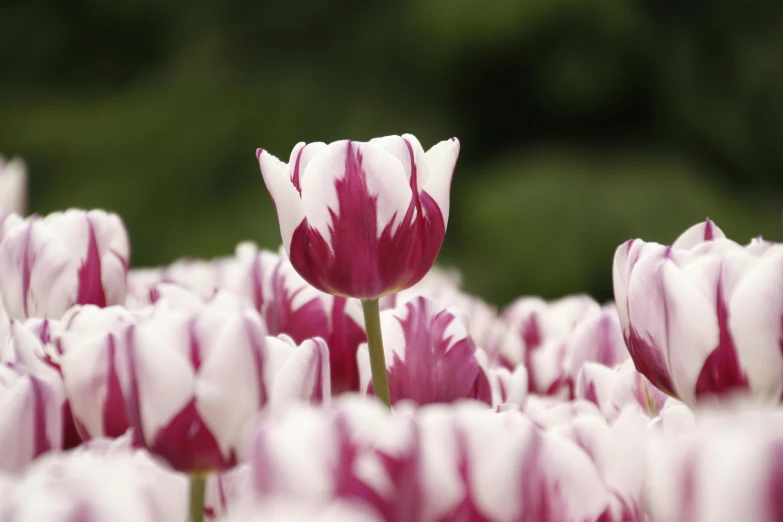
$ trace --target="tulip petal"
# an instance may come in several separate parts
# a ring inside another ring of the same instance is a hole
[[[428,178],[421,180],[420,190],[429,195],[440,210],[444,225],[447,226],[450,212],[450,194],[451,184],[460,150],[460,144],[456,137],[436,144],[425,153],[425,160],[427,164]]]
[[[305,211],[298,191],[290,177],[288,166],[264,150],[258,148],[257,157],[264,181],[275,205],[281,232],[282,240],[286,251],[290,252],[291,243],[294,231],[302,222],[305,218]]]

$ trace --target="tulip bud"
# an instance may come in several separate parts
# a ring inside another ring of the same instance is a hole
[[[409,287],[422,279],[432,266],[443,242],[448,221],[450,186],[459,150],[459,142],[455,139],[442,142],[425,153],[414,136],[407,135],[375,139],[369,142],[339,141],[327,145],[323,143],[299,144],[294,148],[288,166],[261,148],[256,152],[264,180],[276,206],[284,247],[295,269],[309,283],[324,292],[363,299],[374,299]]]
[[[457,316],[455,311],[443,309],[423,296],[409,301],[398,309],[381,312],[381,322],[390,392],[392,404],[404,399],[408,399],[420,405],[454,401],[467,398],[477,399],[488,403],[492,403],[492,390],[490,380],[479,362],[475,345],[462,321]],[[360,373],[365,389],[371,392],[370,369],[367,348],[362,346],[359,350],[360,358]]]
[[[62,445],[62,397],[46,380],[34,376],[19,366],[3,362],[0,366],[0,449],[0,472],[19,472],[41,454],[53,449],[59,449]]]
[[[625,339],[637,369],[658,388],[690,405],[706,402],[746,399],[777,404],[783,395],[783,355],[780,349],[780,340],[783,336],[783,245],[761,246],[757,240],[744,248],[729,239],[710,221],[687,230],[671,247],[636,240],[628,241],[617,249],[613,266],[615,296]]]
[[[65,212],[51,214],[43,218],[33,216],[24,220],[13,217],[5,221],[3,241],[0,245],[0,271],[4,276],[0,281],[0,296],[8,316],[15,320],[31,317],[60,318],[67,309],[76,304],[92,304],[102,307],[125,302],[126,278],[129,259],[129,245],[127,233],[119,217],[99,210],[89,211],[70,210]]]

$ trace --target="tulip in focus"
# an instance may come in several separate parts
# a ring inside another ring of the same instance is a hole
[[[658,388],[690,405],[702,402],[749,400],[767,403],[778,403],[783,395],[783,354],[780,343],[783,333],[783,246],[756,240],[744,247],[726,238],[719,228],[709,220],[689,229],[669,247],[639,240],[630,240],[617,249],[614,260],[614,290],[626,342],[637,369]]]
[[[130,250],[128,237],[122,222],[117,215],[98,210],[88,211],[70,210],[42,217],[32,216],[24,220],[13,216],[5,220],[3,240],[0,244],[0,293],[6,313],[13,319],[37,317],[58,319],[72,306],[79,304],[93,304],[101,307],[124,303]]]
[[[374,139],[367,143],[347,140],[327,144],[321,143],[297,144],[287,165],[260,148],[257,154],[264,180],[276,206],[284,247],[294,267],[310,284],[327,293],[363,299],[374,299],[412,286],[429,271],[442,245],[448,223],[450,186],[459,151],[459,142],[455,139],[441,142],[425,153],[415,136],[406,135]]]
[[[40,455],[54,449],[59,449],[62,445],[62,396],[45,380],[35,376],[17,365],[6,363],[0,365],[0,472],[13,473],[19,472]]]

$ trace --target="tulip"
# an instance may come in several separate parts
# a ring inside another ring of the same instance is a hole
[[[721,230],[709,221],[689,229],[670,247],[631,239],[616,250],[613,267],[615,296],[626,342],[635,365],[656,387],[690,405],[704,402],[746,400],[778,404],[783,394],[783,357],[780,346],[783,330],[781,305],[783,301],[783,245],[768,245],[758,239],[743,247],[725,238]]]
[[[50,455],[38,461],[17,481],[8,485],[0,498],[0,520],[8,522],[30,522],[35,521],[58,522],[157,522],[182,521],[186,520],[187,483],[184,477],[159,466],[146,455],[127,451],[109,452],[91,449]]]
[[[359,396],[336,401],[333,409],[294,408],[260,420],[252,444],[250,463],[256,495],[262,499],[289,499],[305,504],[321,504],[336,500],[349,501],[373,508],[388,522],[430,522],[450,520],[485,521],[596,521],[610,510],[610,497],[595,466],[586,453],[570,440],[541,431],[516,410],[498,414],[475,402],[447,405],[426,406],[415,411],[402,407],[401,413],[393,414]]]
[[[251,244],[242,244],[237,247],[236,261],[225,285],[244,297],[260,312],[271,335],[287,335],[297,344],[313,338],[323,338],[329,347],[332,392],[336,394],[346,391],[359,391],[359,373],[357,363],[357,352],[359,345],[367,340],[363,327],[361,306],[358,300],[327,294],[311,286],[296,272],[288,259],[266,251],[261,251]]]
[[[556,426],[551,432],[556,435],[565,437],[581,448],[595,465],[603,483],[610,495],[609,508],[602,516],[601,522],[640,522],[649,521],[643,510],[644,452],[648,431],[649,419],[637,409],[626,409],[611,426],[599,417],[589,414],[576,416],[569,424]]]
[[[59,365],[71,412],[80,436],[85,440],[104,437],[114,438],[123,435],[130,426],[125,401],[120,384],[121,377],[127,373],[125,346],[128,328],[142,320],[142,316],[118,307],[99,308],[91,305],[71,309],[62,321],[68,326],[59,339]]]
[[[773,412],[702,412],[695,428],[672,433],[656,431],[649,442],[645,460],[647,511],[655,522],[732,522],[742,520],[757,522],[777,522],[783,519],[783,506],[780,493],[783,489],[783,416],[779,409]]]
[[[386,371],[388,375],[391,404],[407,399],[420,405],[449,402],[467,398],[477,399],[488,403],[492,403],[492,390],[490,381],[477,356],[475,343],[470,337],[464,324],[452,310],[443,309],[423,296],[409,301],[396,310],[388,310],[381,313],[381,325],[384,338]],[[370,362],[365,356],[360,361],[360,373],[365,390],[371,391],[370,374]],[[367,354],[366,350],[360,349],[360,354]]]
[[[19,159],[15,159],[8,161],[0,154],[0,230],[5,216],[14,213],[22,215],[26,213],[27,199],[27,171],[26,166],[23,161]],[[0,231],[0,240],[3,236],[1,229]]]
[[[149,320],[129,327],[126,334],[127,376],[119,375],[122,394],[126,401],[130,423],[139,444],[167,460],[175,469],[191,473],[199,473],[230,468],[238,462],[237,453],[244,424],[267,403],[282,404],[294,399],[323,400],[329,396],[327,347],[322,340],[307,341],[297,348],[285,341],[265,337],[265,327],[257,312],[249,308],[235,295],[221,291],[206,303],[191,294],[190,301],[170,289],[156,304],[157,309]],[[184,290],[173,288],[181,294]]]
[[[13,216],[4,223],[4,237],[0,247],[0,271],[4,276],[0,281],[0,296],[8,316],[13,319],[36,317],[58,319],[70,307],[77,304],[93,304],[102,307],[125,302],[126,278],[129,259],[129,245],[127,233],[119,217],[99,210],[89,211],[70,210],[65,212],[51,214],[43,218],[33,216],[24,220]]]
[[[569,341],[580,323],[601,313],[601,307],[588,296],[576,295],[549,302],[533,297],[519,298],[504,311],[503,318],[506,325],[506,333],[501,343],[499,353],[499,363],[512,370],[519,365],[524,365],[527,369],[530,392],[570,397],[571,378],[567,371],[569,363],[569,351],[575,352],[578,358],[587,359],[597,356],[601,345],[606,343],[601,338],[603,326],[595,324],[579,334],[584,340],[574,339],[569,350]],[[578,351],[584,351],[583,355],[578,355]],[[603,348],[610,351],[614,348]]]
[[[448,221],[450,185],[459,151],[459,143],[455,138],[438,144],[425,153],[415,136],[407,135],[381,138],[366,143],[344,140],[327,145],[322,143],[299,144],[293,149],[288,166],[261,148],[256,152],[264,180],[276,206],[284,246],[295,269],[312,285],[324,292],[363,299],[375,299],[411,286],[420,280],[431,267],[442,245]]]
[[[589,362],[584,365],[576,381],[576,397],[593,402],[597,405],[607,420],[614,420],[628,405],[634,405],[639,408],[649,417],[656,417],[663,408],[667,400],[667,396],[651,384],[643,375],[636,371],[631,362],[627,363],[615,368],[611,368],[598,363]]]
[[[17,365],[3,362],[0,366],[0,449],[0,472],[19,472],[35,459],[47,451],[60,448],[62,444],[62,397],[46,380],[36,377]]]

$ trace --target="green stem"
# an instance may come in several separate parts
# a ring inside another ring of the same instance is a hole
[[[191,522],[203,522],[204,516],[204,506],[205,496],[206,476],[203,474],[192,474],[190,481],[190,504]]]
[[[367,335],[374,393],[387,407],[391,406],[390,396],[387,375],[385,357],[381,331],[379,302],[377,298],[370,300],[362,300],[363,310]]]

